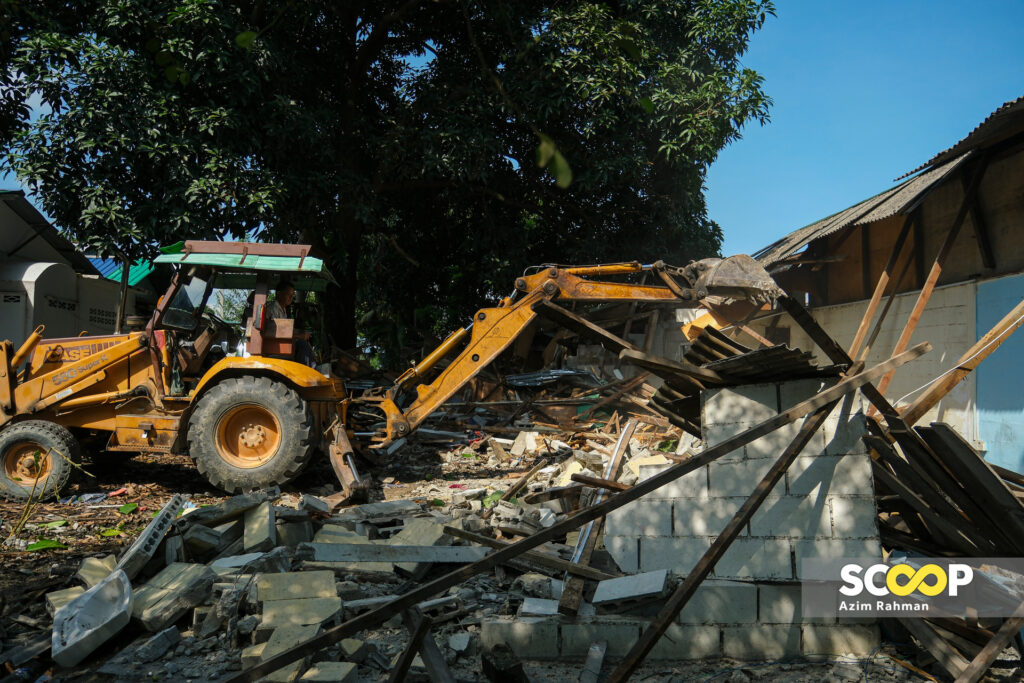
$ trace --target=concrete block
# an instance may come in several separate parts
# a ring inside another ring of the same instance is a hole
[[[662,454],[654,454],[641,457],[635,457],[629,460],[626,464],[627,470],[631,471],[638,479],[640,475],[640,467],[649,465],[656,466],[663,466],[672,464]]]
[[[638,640],[644,623],[639,621],[601,619],[589,621],[581,621],[574,623],[562,623],[561,628],[561,653],[562,657],[581,658],[586,657],[591,644],[598,640],[607,641],[608,647],[606,653],[607,658],[615,659],[623,657]]]
[[[371,542],[367,537],[339,525],[326,524],[314,535],[313,542],[322,543],[369,543]]]
[[[278,523],[276,532],[277,536],[277,542],[279,547],[284,547],[295,548],[299,543],[310,542],[313,538],[313,527],[311,522],[307,521],[300,522]]]
[[[730,497],[748,497],[761,479],[774,464],[774,460],[766,458],[721,462],[713,462],[708,465],[709,495],[712,499]],[[783,495],[785,491],[785,483],[782,479],[769,495]]]
[[[481,649],[490,650],[501,643],[507,646],[518,656],[529,659],[556,659],[560,656],[559,649],[559,629],[557,620],[549,618],[520,618],[516,619],[500,618],[484,618],[481,623]]]
[[[853,538],[878,537],[877,512],[874,496],[829,496],[829,502],[831,507],[833,536],[837,538]]]
[[[45,594],[46,607],[49,614],[53,616],[59,608],[66,604],[78,596],[85,592],[85,588],[78,586],[74,586],[69,588]]]
[[[308,494],[302,494],[299,504],[299,509],[330,516],[331,510],[330,504],[318,497]]]
[[[79,569],[74,577],[83,582],[87,588],[91,588],[96,585],[114,571],[116,564],[116,558],[112,555],[108,555],[101,558],[93,557],[86,557],[82,562]]]
[[[319,625],[296,625],[280,627],[274,630],[266,644],[261,657],[263,661],[282,653],[316,636],[320,630]],[[296,680],[305,666],[305,662],[301,659],[273,672],[262,680],[274,683],[285,683]]]
[[[809,558],[839,558],[843,557],[881,559],[881,548],[878,539],[829,539],[797,540],[792,542],[796,558],[797,578],[801,578],[801,565],[803,560]]]
[[[262,655],[268,642],[264,641],[244,648],[241,653],[241,662],[243,669],[247,669],[259,663],[262,659]]]
[[[518,457],[523,455],[527,452],[533,452],[537,450],[538,446],[539,432],[522,431],[518,434],[511,447],[510,454],[514,457]]]
[[[179,512],[185,501],[183,496],[176,494],[164,506],[125,552],[121,556],[117,567],[125,572],[129,580],[134,579],[137,575],[150,561],[170,527],[175,521]]]
[[[797,420],[763,436],[748,444],[743,448],[745,457],[753,459],[762,458],[768,458],[775,461],[795,438],[802,425],[802,420]],[[819,429],[811,438],[801,453],[809,456],[823,454],[825,447],[824,431]]]
[[[324,598],[337,597],[334,575],[332,571],[326,570],[316,571],[293,572],[277,574],[265,574],[260,576],[257,581],[257,598],[260,602],[301,599],[306,598]]]
[[[668,500],[678,498],[699,498],[708,499],[708,480],[707,467],[705,466],[687,474],[653,491],[644,497],[644,501]],[[645,465],[640,467],[640,473],[638,481],[643,481],[669,468],[669,465],[662,466],[656,465]]]
[[[675,661],[711,658],[721,656],[721,629],[716,626],[702,626],[671,624],[661,638],[648,654],[647,659],[654,661]]]
[[[323,598],[310,598],[268,601],[263,603],[263,614],[261,627],[280,628],[284,626],[320,624],[338,615],[342,609],[342,600],[337,597],[325,597]]]
[[[702,424],[715,424],[745,422],[754,424],[770,418],[778,413],[778,390],[776,384],[753,384],[747,385],[701,391],[701,408]]]
[[[723,655],[743,661],[773,659],[801,654],[801,631],[799,625],[754,625],[750,626],[723,626]]]
[[[826,421],[822,427],[826,444],[824,452],[828,455],[867,454],[868,450],[862,438],[866,431],[866,422],[864,414],[860,412],[851,415],[837,411]]]
[[[200,555],[204,555],[219,548],[220,534],[214,530],[205,526],[199,524],[190,526],[183,536],[184,541],[186,545],[193,554]]]
[[[341,658],[349,662],[360,663],[364,660],[369,653],[369,649],[363,640],[351,638],[345,638],[339,644],[340,654]]]
[[[53,661],[63,667],[75,666],[96,649],[126,626],[131,618],[133,596],[130,581],[123,570],[116,570],[105,577],[97,584],[61,607],[55,614],[51,640],[51,653]]]
[[[176,621],[189,610],[206,601],[210,594],[212,586],[217,577],[216,573],[205,565],[177,563],[164,569],[143,586],[135,590],[132,614],[147,630],[154,632],[161,630]]]
[[[680,624],[751,624],[757,622],[757,585],[750,583],[724,580],[706,579],[698,588],[693,597],[683,609],[678,618]]]
[[[818,492],[830,495],[873,495],[874,489],[869,455],[829,456],[798,456],[787,472],[788,492],[792,495],[805,495]]]
[[[211,562],[209,566],[215,570],[222,569],[238,569],[250,564],[266,555],[262,552],[257,552],[241,555],[230,556],[217,559]]]
[[[172,625],[152,636],[135,651],[135,660],[146,663],[151,662],[163,656],[168,650],[176,645],[181,639],[180,633],[176,627]]]
[[[185,561],[184,548],[184,542],[181,535],[173,535],[165,538],[163,543],[164,549],[164,562],[165,566]]]
[[[321,683],[351,683],[357,680],[357,664],[350,662],[329,662],[325,661],[314,664],[305,672],[299,680]]]
[[[800,537],[832,536],[832,521],[827,498],[822,493],[812,493],[805,496],[789,496],[765,501],[752,518],[750,524],[750,532],[752,536]]]
[[[592,602],[596,605],[655,597],[662,595],[665,591],[668,574],[666,569],[638,574],[600,581],[596,588]]]
[[[714,568],[714,575],[719,578],[768,579],[792,579],[790,540],[779,539],[737,538]]]
[[[705,500],[688,498],[678,498],[673,501],[673,533],[677,536],[717,536],[724,528],[728,522],[746,499],[744,496],[733,498],[713,498]],[[741,533],[746,536],[746,529]]]
[[[764,624],[788,624],[802,621],[801,610],[801,587],[797,585],[783,585],[761,584],[758,588],[758,621]]]
[[[702,437],[707,447],[713,447],[741,433],[751,426],[746,423],[729,422],[727,423],[707,423],[702,426]],[[718,462],[737,460],[742,460],[745,456],[744,448],[740,447],[719,458]]]
[[[217,505],[196,509],[188,514],[183,520],[184,525],[201,524],[212,527],[243,516],[246,511],[253,509],[265,501],[270,501],[280,497],[280,489],[276,486],[269,489],[234,496]]]
[[[802,629],[802,654],[807,655],[842,655],[867,656],[881,643],[878,625],[868,625],[840,624],[836,625],[814,624],[803,624]]]
[[[666,569],[677,575],[686,575],[692,570],[695,564],[710,546],[710,539],[706,537],[641,537],[640,541],[639,570],[645,572]]]
[[[809,379],[803,379],[779,383],[780,413],[810,398],[822,390],[835,384],[835,380]]]
[[[276,543],[276,530],[274,508],[268,500],[244,513],[244,552],[267,551],[275,547]]]
[[[639,569],[639,539],[634,536],[611,536],[605,535],[603,541],[606,549],[612,557],[619,569],[625,573],[636,573]]]
[[[406,521],[401,530],[388,539],[388,545],[436,546],[451,544],[452,539],[443,532],[443,525],[429,518],[413,518]],[[432,565],[427,562],[404,562],[394,564],[395,570],[416,580],[422,579],[426,574]]]
[[[606,533],[611,535],[656,536],[672,536],[672,505],[663,501],[657,501],[637,500],[609,513],[606,518]]]

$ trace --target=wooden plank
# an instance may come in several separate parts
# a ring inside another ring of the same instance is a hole
[[[957,676],[955,683],[976,683],[996,660],[1008,644],[1024,627],[1024,601],[1016,609],[1011,617],[1005,621],[995,635],[985,646],[982,650]]]
[[[898,622],[908,630],[948,673],[956,677],[967,669],[969,662],[953,650],[933,629],[925,620],[914,618],[899,618]]]
[[[944,397],[988,356],[992,353],[1024,323],[1024,298],[991,329],[964,353],[957,362],[953,371],[932,384],[916,399],[908,406],[901,410],[901,417],[910,425],[914,424]]]
[[[301,543],[296,550],[296,560],[323,562],[400,562],[459,563],[469,563],[479,561],[489,552],[487,548],[460,546],[425,546],[370,544],[322,543]]]
[[[848,354],[851,358],[856,358],[867,333],[870,323],[874,317],[882,297],[888,286],[891,274],[895,267],[910,231],[910,228],[916,214],[910,213],[904,220],[903,225],[890,254],[889,259],[876,283],[875,287],[849,349]],[[868,226],[864,226],[865,231]]]
[[[612,491],[624,491],[630,489],[630,485],[625,484],[615,481],[577,473],[570,476],[572,481],[596,488]]]
[[[988,167],[987,161],[982,159],[972,175],[970,183],[966,190],[958,212],[934,261],[931,269],[893,351],[894,356],[908,347],[913,334],[942,272],[943,266],[951,251],[962,226],[970,205],[973,201],[982,178]],[[892,379],[893,373],[887,373],[880,381],[877,388],[880,394],[884,395]]]
[[[542,299],[531,305],[532,310],[539,315],[552,321],[582,336],[595,340],[606,348],[616,353],[624,349],[639,350],[639,348],[630,342],[615,335],[601,327],[582,317],[545,299]]]
[[[580,413],[576,417],[577,422],[588,419],[594,412],[614,402],[626,394],[633,391],[645,381],[649,376],[649,372],[643,372],[629,380],[612,394],[603,398],[596,403]]]
[[[430,617],[420,614],[414,617],[410,615],[408,619],[415,619],[415,628],[410,629],[410,639],[406,648],[391,671],[389,678],[389,683],[398,683],[404,680],[409,669],[419,649],[423,638],[427,637],[431,622]],[[403,619],[407,618],[403,614]]]
[[[430,633],[425,633],[420,644],[419,652],[432,682],[437,683],[456,683],[456,679],[449,668],[444,657]],[[414,633],[417,626],[416,617],[410,609],[402,612],[403,624],[410,633]]]
[[[520,556],[523,560],[555,570],[569,573],[598,581],[616,577],[612,575],[586,566],[582,566],[546,553],[537,551],[526,551]],[[513,545],[513,543],[478,534],[453,527],[445,527],[444,530],[447,534],[496,549],[505,549]]]
[[[626,349],[620,352],[619,357],[629,361],[660,376],[666,374],[670,376],[679,375],[691,379],[695,379],[705,384],[726,384],[726,380],[717,373],[685,362],[679,362],[633,350]]]
[[[913,256],[909,251],[898,274],[891,284],[886,302],[874,323],[871,332],[863,346],[860,355],[860,360],[866,360],[881,330],[888,313],[893,305],[908,271],[913,261]]]
[[[499,500],[503,501],[507,501],[516,496],[540,470],[547,466],[548,462],[547,458],[541,458],[526,474],[521,477],[508,489],[503,493]],[[493,514],[494,507],[484,511],[481,517],[486,520]]]
[[[825,422],[835,404],[831,403],[820,408],[811,416],[807,418],[792,441],[758,484],[751,495],[737,511],[710,547],[687,575],[685,580],[673,593],[645,631],[608,678],[609,683],[620,683],[628,680],[657,642],[664,634],[737,537],[746,529],[751,518],[799,454]]]
[[[579,511],[566,519],[494,552],[479,561],[422,584],[385,605],[355,617],[227,679],[231,683],[255,680],[300,658],[318,651],[363,630],[377,626],[400,612],[469,578],[520,556],[541,545],[642,497],[808,414],[831,404],[890,370],[914,359],[930,350],[932,346],[925,342],[870,369],[848,378],[781,413],[696,455],[687,462],[675,465],[635,485],[630,490],[616,494],[599,504]],[[458,537],[459,531],[446,526],[445,532]]]
[[[995,269],[996,263],[989,235],[988,227],[980,206],[980,195],[976,193],[969,209],[969,214],[979,250],[979,254],[983,265],[987,269]],[[968,188],[968,179],[961,175],[962,186],[966,192]]]

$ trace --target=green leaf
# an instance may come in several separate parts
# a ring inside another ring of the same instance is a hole
[[[649,114],[654,113],[654,104],[650,97],[644,97],[639,100],[639,103],[644,110]]]
[[[124,528],[124,524],[123,522],[114,527],[106,529],[99,532],[99,536],[106,537],[118,536],[123,532]]]
[[[635,60],[639,60],[641,57],[641,52],[635,42],[629,39],[621,38],[615,41],[617,46]]]
[[[437,498],[430,500],[430,504],[433,506],[443,507],[445,504],[444,500]]]
[[[494,506],[498,501],[504,493],[504,491],[495,491],[482,499],[482,506],[485,508],[490,508]]]
[[[53,549],[66,549],[68,546],[52,539],[41,539],[36,542],[30,544],[26,546],[26,551],[32,552]]]
[[[246,49],[250,49],[258,35],[257,32],[251,31],[245,31],[240,33],[235,37],[235,41],[238,46]]]
[[[139,508],[138,503],[128,503],[118,508],[118,513],[125,515],[130,514]]]
[[[554,142],[550,137],[543,134],[538,134],[541,141],[536,150],[536,160],[538,167],[543,168],[547,166],[553,155],[557,151]]]
[[[42,528],[51,529],[58,528],[66,525],[68,520],[56,520],[54,521],[47,522],[40,525]]]
[[[551,160],[550,171],[555,178],[557,185],[562,188],[566,188],[571,184],[573,176],[572,171],[568,163],[564,157],[559,151],[555,150]]]

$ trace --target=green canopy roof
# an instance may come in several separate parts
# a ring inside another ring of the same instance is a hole
[[[164,253],[154,259],[154,263],[166,263],[184,265],[196,265],[211,266],[223,269],[246,271],[267,271],[297,274],[319,278],[337,284],[321,259],[308,256],[304,258],[284,256],[250,255],[245,256],[232,253]]]

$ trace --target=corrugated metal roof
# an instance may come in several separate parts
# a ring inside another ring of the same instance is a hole
[[[937,154],[924,164],[897,179],[898,180],[913,174],[925,168],[932,167],[945,162],[968,151],[988,146],[1003,140],[1020,131],[1024,114],[1024,95],[1014,100],[1004,103],[977,126],[964,138],[951,147]]]
[[[82,274],[96,274],[95,269],[76,247],[62,235],[58,231],[28,200],[24,191],[18,190],[0,190],[0,200],[30,227],[45,241],[63,257],[67,259],[75,271]]]
[[[809,243],[845,228],[854,227],[906,212],[914,208],[927,193],[940,183],[968,157],[967,153],[951,161],[905,181],[899,185],[860,202],[846,209],[791,233],[754,254],[755,258],[765,266],[775,263],[801,250]]]
[[[120,262],[112,258],[101,258],[88,255],[88,259],[104,278],[117,282],[121,282],[121,273],[122,271]],[[130,266],[129,270],[128,283],[131,286],[135,286],[151,273],[156,268],[151,262],[140,260]]]

